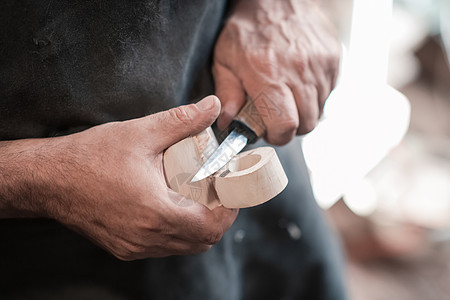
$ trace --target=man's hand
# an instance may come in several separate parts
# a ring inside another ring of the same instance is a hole
[[[218,120],[218,129],[225,129],[246,101],[246,93],[253,100],[267,128],[266,140],[271,144],[280,145],[287,143],[296,135],[306,134],[314,128],[322,112],[325,101],[334,87],[338,71],[340,47],[334,35],[331,24],[321,12],[315,1],[291,0],[276,1],[270,0],[245,0],[237,3],[220,36],[215,48],[213,71],[216,87],[216,92],[222,103],[222,110]]]
[[[119,258],[124,260],[203,252],[219,241],[226,230],[230,227],[237,215],[237,211],[219,207],[213,211],[170,190],[166,185],[162,162],[164,150],[180,140],[203,130],[215,120],[220,110],[220,103],[216,97],[210,96],[196,104],[176,108],[146,117],[123,122],[107,123],[76,134],[63,137],[44,139],[33,139],[0,143],[0,217],[41,216],[53,218],[87,237]]]

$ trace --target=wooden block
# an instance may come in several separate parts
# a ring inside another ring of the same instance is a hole
[[[190,182],[197,171],[218,146],[217,141],[211,128],[210,127],[195,136],[187,138],[168,148],[164,154],[164,166],[166,178],[169,187],[175,191],[191,199],[199,202],[210,208],[219,206],[220,202],[214,189],[213,180],[211,176],[197,182],[192,183]]]
[[[200,181],[192,183],[190,181],[201,166],[219,145],[210,127],[199,134],[185,139],[167,149],[164,155],[164,165],[167,185],[175,191],[212,209],[220,205],[230,208],[241,208],[254,206],[265,202],[273,198],[286,187],[288,180],[274,149],[269,147],[262,147],[247,151],[239,154],[220,170],[212,175]]]

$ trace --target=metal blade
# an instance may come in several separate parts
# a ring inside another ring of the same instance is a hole
[[[225,165],[238,153],[246,146],[248,139],[244,135],[240,134],[233,130],[208,159],[199,170],[190,182],[195,182],[203,179],[209,176],[217,171]]]

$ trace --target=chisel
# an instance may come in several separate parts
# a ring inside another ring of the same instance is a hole
[[[256,142],[258,138],[264,135],[266,128],[253,100],[247,97],[247,102],[237,115],[233,120],[229,128],[231,131],[229,134],[215,151],[200,168],[191,181],[192,182],[199,181],[213,174],[224,166],[248,144],[252,144]]]

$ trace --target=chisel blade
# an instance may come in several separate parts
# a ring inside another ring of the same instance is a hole
[[[240,133],[236,130],[233,130],[210,157],[207,160],[195,175],[191,181],[192,182],[196,182],[201,180],[215,173],[224,166],[237,154],[247,145],[248,139],[246,136]]]

